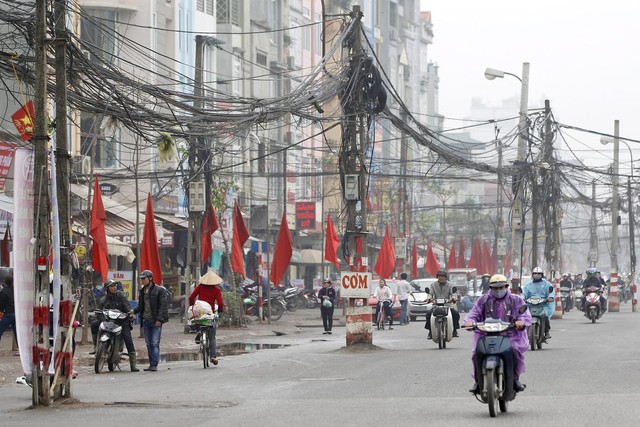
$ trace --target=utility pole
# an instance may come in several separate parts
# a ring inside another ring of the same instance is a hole
[[[498,181],[497,192],[497,213],[496,246],[497,263],[495,272],[500,274],[504,274],[504,260],[506,244],[505,245],[504,236],[503,201],[503,190],[502,181],[503,177],[502,172],[503,158],[502,143],[499,137],[499,130],[496,123],[494,123],[494,128],[498,153],[498,168],[497,177]]]
[[[47,90],[46,69],[47,65],[46,42],[46,11],[46,0],[36,0],[35,31],[35,72],[34,95],[34,125],[35,133],[31,140],[34,148],[34,228],[33,233],[35,239],[34,252],[35,287],[34,298],[33,333],[33,364],[32,401],[33,407],[50,404],[51,400],[49,387],[50,381],[48,370],[50,358],[49,329],[51,326],[49,322],[49,250],[50,238],[49,227],[50,223],[48,179],[49,173],[47,153],[48,138],[47,127]]]
[[[589,260],[588,258],[590,268],[595,268],[598,260],[598,250],[597,229],[596,206],[596,184],[595,179],[592,183],[592,205],[590,227],[590,245]]]
[[[634,222],[633,205],[632,192],[631,181],[631,177],[628,177],[627,182],[627,196],[628,200],[629,220],[629,233],[630,255],[630,268],[631,278],[629,286],[634,283],[635,276],[636,260],[635,245]],[[632,165],[631,173],[633,174],[633,163]]]
[[[407,158],[408,144],[405,131],[402,129],[400,138],[401,150],[400,172],[401,174],[401,186],[402,186],[399,199],[400,231],[401,235],[404,239],[405,244],[404,250],[400,253],[405,255],[400,257],[396,261],[396,270],[399,275],[404,271],[404,267],[406,255],[407,222]],[[403,109],[401,113],[402,120],[406,123],[406,114]],[[445,241],[445,251],[446,249],[446,239]]]
[[[523,224],[524,212],[523,208],[524,188],[524,183],[522,171],[526,157],[528,134],[527,114],[528,110],[529,63],[525,62],[522,69],[520,107],[519,114],[517,159],[516,168],[520,170],[514,177],[515,183],[514,182],[515,191],[512,212],[512,241],[511,245],[512,257],[512,289],[516,289],[520,286],[520,282],[522,263],[522,248],[524,237],[524,229]]]
[[[608,308],[610,312],[619,312],[618,282],[618,263],[617,258],[619,245],[618,238],[618,212],[619,196],[618,192],[619,176],[619,120],[614,120],[614,154],[612,176],[612,227],[610,251],[610,285],[608,303]]]
[[[70,361],[70,365],[62,364],[55,371],[62,369],[62,374],[56,373],[54,379],[54,400],[63,397],[71,397],[72,393],[71,384],[72,354],[68,337],[74,332],[70,324],[73,320],[71,306],[71,265],[69,257],[69,252],[71,245],[70,222],[69,171],[70,158],[68,146],[67,119],[67,107],[66,48],[68,41],[66,23],[66,0],[55,0],[55,48],[56,92],[55,96],[56,112],[56,150],[55,154],[56,170],[56,177],[58,192],[60,239],[61,299],[61,307],[60,330],[64,329],[64,334],[60,334],[56,341],[61,347],[56,349],[61,359]],[[66,338],[63,345],[63,337]]]

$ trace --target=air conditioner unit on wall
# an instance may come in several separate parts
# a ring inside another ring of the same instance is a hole
[[[79,178],[83,176],[88,176],[91,172],[91,160],[89,156],[83,156],[74,156],[72,159],[72,170],[74,175]]]

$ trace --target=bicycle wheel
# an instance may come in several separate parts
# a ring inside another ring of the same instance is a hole
[[[209,361],[208,352],[209,345],[208,338],[209,340],[208,334],[206,329],[201,329],[201,340],[200,349],[202,356],[203,363],[203,367],[206,369],[209,365]]]

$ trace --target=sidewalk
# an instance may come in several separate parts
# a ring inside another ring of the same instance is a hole
[[[219,347],[235,343],[244,343],[251,344],[260,339],[268,337],[285,335],[290,336],[300,334],[305,331],[317,330],[320,337],[322,330],[322,322],[319,309],[299,309],[294,312],[286,312],[280,320],[270,323],[259,323],[253,316],[250,324],[242,328],[218,328],[217,333],[217,343]],[[169,322],[163,326],[160,349],[161,356],[169,359],[179,353],[192,354],[198,353],[198,347],[194,340],[195,333],[184,334],[184,324],[176,317],[171,317]],[[11,333],[7,331],[0,341],[0,385],[14,382],[22,373],[20,358],[17,352],[12,351],[11,342],[12,338]],[[74,368],[80,375],[93,373],[93,356],[89,354],[93,347],[89,333],[89,344],[81,345],[79,342],[82,336],[81,328],[76,331],[76,338],[78,343],[74,357]],[[132,333],[141,368],[146,367],[147,353],[144,339],[139,337],[139,328],[136,324]],[[334,327],[343,327],[342,310],[336,310],[334,314]],[[122,365],[124,372],[129,369],[127,360],[124,358]]]

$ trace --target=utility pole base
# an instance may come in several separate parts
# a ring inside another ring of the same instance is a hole
[[[619,312],[620,310],[620,306],[619,299],[618,295],[609,295],[608,304],[608,311],[611,312]]]
[[[373,331],[372,322],[372,310],[370,306],[364,306],[362,307],[347,307],[345,325],[346,323],[346,347],[362,343],[368,344],[372,344],[372,335]]]

